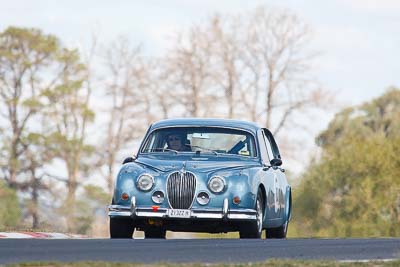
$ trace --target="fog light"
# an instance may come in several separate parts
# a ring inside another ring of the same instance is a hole
[[[161,204],[164,200],[165,196],[164,198],[164,193],[161,191],[155,191],[152,195],[152,201],[157,204]]]
[[[205,192],[200,192],[197,196],[197,202],[201,205],[205,205],[209,203],[210,199],[209,195]]]
[[[129,195],[127,193],[123,193],[121,196],[121,199],[124,200],[128,200],[129,199]]]
[[[233,199],[233,203],[236,204],[240,204],[241,200],[239,196],[235,196]]]

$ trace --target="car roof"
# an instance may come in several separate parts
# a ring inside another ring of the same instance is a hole
[[[187,126],[192,127],[201,126],[218,127],[237,128],[246,130],[252,132],[254,135],[260,127],[256,124],[252,122],[245,121],[239,120],[226,119],[206,118],[179,118],[175,119],[167,119],[156,122],[151,126],[151,130],[168,127],[174,127],[174,126],[178,127]]]

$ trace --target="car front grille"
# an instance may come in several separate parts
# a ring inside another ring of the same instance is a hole
[[[189,172],[174,172],[168,177],[167,186],[168,199],[171,206],[171,208],[178,209],[189,209],[192,203],[195,196],[196,186],[196,179],[195,175]]]

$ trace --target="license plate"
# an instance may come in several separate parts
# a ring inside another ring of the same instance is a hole
[[[174,218],[190,218],[191,216],[191,210],[181,209],[169,209],[168,212],[168,216]]]

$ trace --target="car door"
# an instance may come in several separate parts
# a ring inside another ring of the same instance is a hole
[[[265,142],[266,147],[270,161],[271,168],[273,172],[274,186],[274,197],[273,210],[274,218],[279,218],[281,219],[284,215],[285,200],[286,190],[286,184],[287,186],[286,178],[284,173],[284,169],[281,168],[282,162],[280,154],[279,149],[273,136],[271,132],[267,129],[263,127],[263,135]]]
[[[267,137],[262,129],[259,134],[259,139],[261,158],[264,166],[263,169],[263,174],[264,178],[263,181],[266,191],[266,197],[265,204],[266,208],[265,213],[266,211],[266,219],[269,221],[278,219],[279,213],[279,198],[278,194],[279,190],[279,174],[277,169],[272,167],[271,162],[273,158],[271,147]]]

